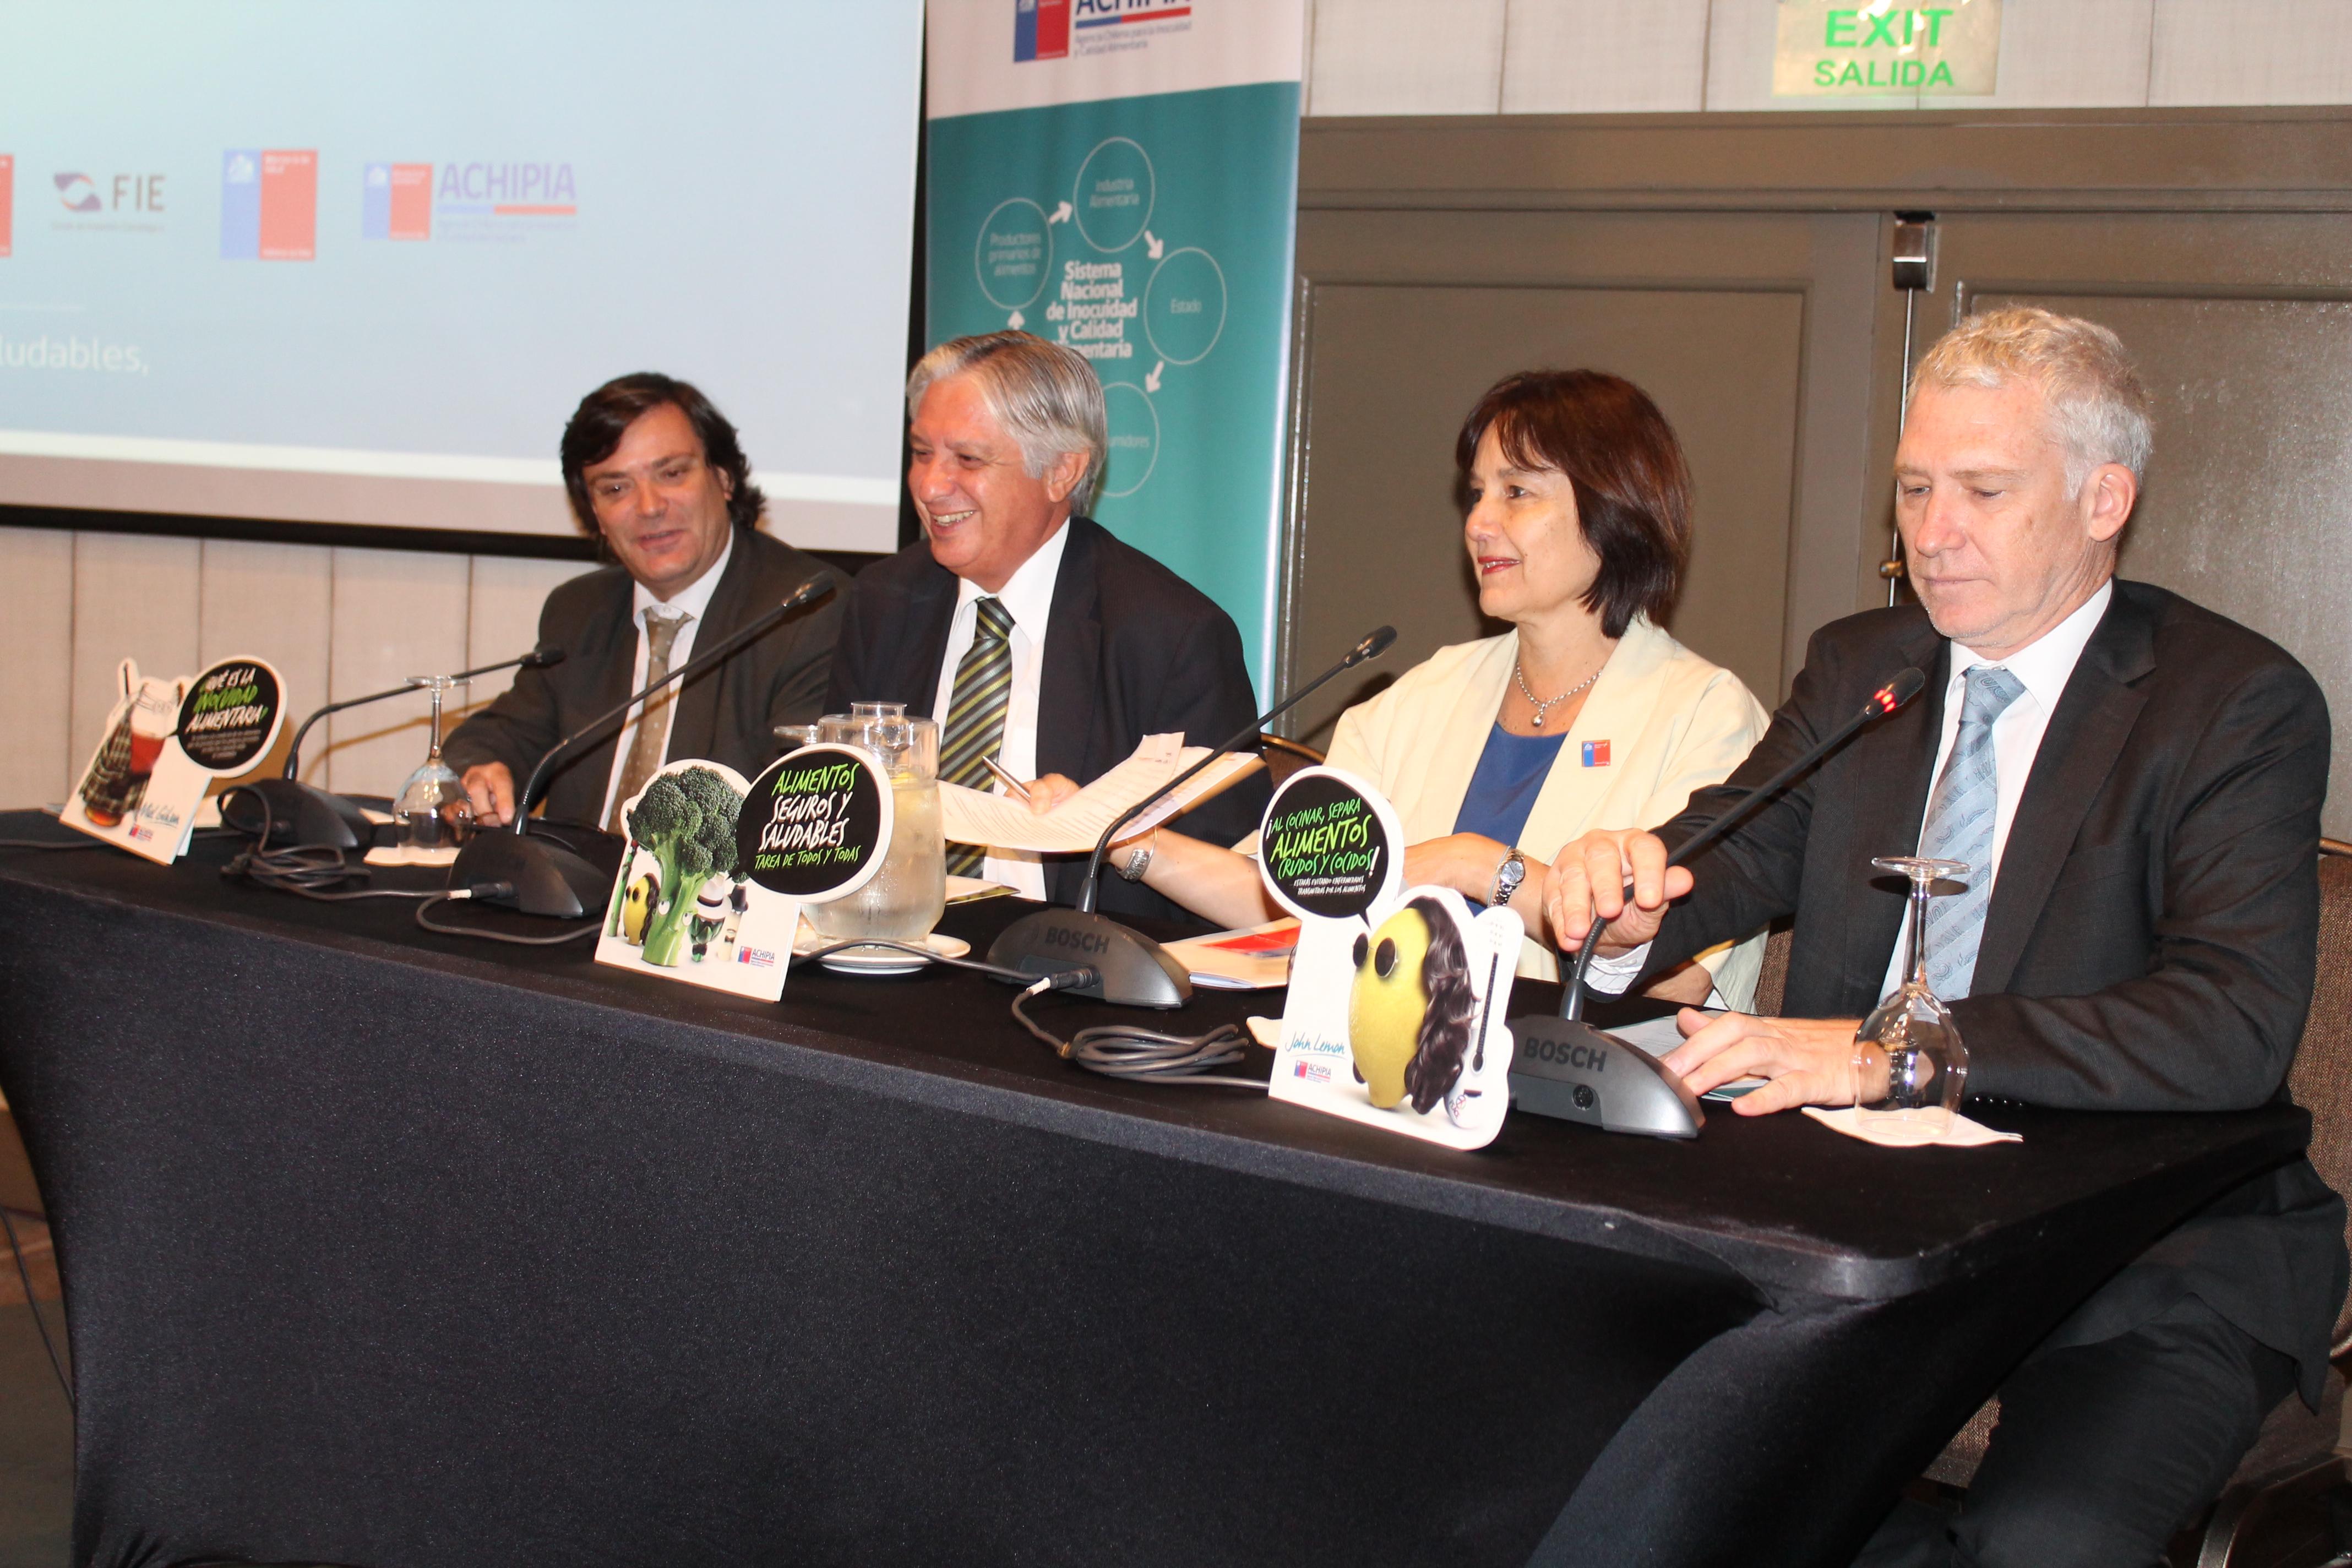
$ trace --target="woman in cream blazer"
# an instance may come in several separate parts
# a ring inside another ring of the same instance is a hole
[[[1467,898],[1521,910],[1529,932],[1519,973],[1549,979],[1559,973],[1543,913],[1552,857],[1590,829],[1656,826],[1679,813],[1693,791],[1726,778],[1766,729],[1766,714],[1737,678],[1684,648],[1654,623],[1676,595],[1688,550],[1689,478],[1682,451],[1664,418],[1641,390],[1612,375],[1580,371],[1508,376],[1479,400],[1457,437],[1456,458],[1472,503],[1462,528],[1483,614],[1513,626],[1506,635],[1442,649],[1340,719],[1328,761],[1377,786],[1397,808],[1406,833],[1405,884],[1450,886]],[[1188,908],[1229,926],[1257,922],[1272,912],[1246,855],[1161,829],[1118,847],[1110,864]],[[1760,936],[1738,951],[1718,950],[1651,987],[1653,995],[1748,1006],[1761,954]],[[1075,785],[1051,776],[1031,787],[1032,802],[1044,810]]]
[[[1767,727],[1768,716],[1738,677],[1694,654],[1641,615],[1629,623],[1567,731],[1514,843],[1533,870],[1585,832],[1608,825],[1657,825],[1679,814],[1695,790],[1718,783],[1740,763]],[[1424,848],[1452,837],[1496,716],[1514,687],[1520,636],[1513,633],[1441,649],[1377,696],[1342,714],[1327,761],[1377,785],[1398,810],[1409,846],[1407,881],[1433,880],[1421,863],[1440,858]],[[1759,939],[1701,955],[1717,993],[1744,1010],[1750,1003],[1762,951]],[[1486,900],[1504,846],[1463,847],[1471,876],[1487,880],[1460,891]],[[1552,948],[1532,936],[1522,952],[1521,975],[1558,979]],[[1530,927],[1540,927],[1540,916],[1529,908]]]

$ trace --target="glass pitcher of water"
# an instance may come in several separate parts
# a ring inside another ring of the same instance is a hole
[[[937,924],[945,908],[944,844],[938,784],[938,725],[930,719],[907,716],[903,703],[854,703],[851,713],[826,715],[819,724],[821,742],[860,747],[877,757],[893,792],[895,826],[880,871],[860,889],[844,899],[804,906],[809,922],[820,935],[835,940],[869,936],[920,943]]]

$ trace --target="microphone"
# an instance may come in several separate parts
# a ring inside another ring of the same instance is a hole
[[[272,837],[287,837],[299,846],[320,845],[341,849],[360,847],[371,838],[373,826],[356,805],[345,797],[298,781],[300,749],[309,731],[321,719],[333,713],[417,690],[415,685],[404,685],[325,705],[310,714],[294,733],[280,778],[257,781],[247,786],[268,805]],[[562,662],[565,650],[543,643],[525,655],[457,673],[452,679],[462,680],[518,666],[538,669]]]
[[[1509,1020],[1516,1047],[1509,1082],[1514,1101],[1535,1113],[1592,1123],[1607,1130],[1679,1138],[1695,1137],[1705,1118],[1697,1101],[1681,1079],[1648,1055],[1581,1021],[1586,981],[1599,937],[1597,921],[1577,954],[1557,1019],[1533,1017]],[[1862,708],[1777,773],[1750,789],[1668,855],[1667,867],[1684,864],[1745,821],[1755,808],[1771,799],[1871,721],[1894,713],[1919,693],[1927,679],[1920,669],[1910,666],[1871,694]],[[1628,1064],[1612,1080],[1606,1070],[1612,1059]]]
[[[1093,849],[1076,908],[1069,910],[1048,908],[1018,920],[999,936],[989,952],[991,964],[1040,975],[1082,969],[1094,969],[1099,978],[1087,985],[1072,988],[1075,994],[1120,1005],[1164,1008],[1183,1006],[1192,993],[1188,972],[1156,942],[1095,912],[1104,858],[1121,828],[1228,752],[1239,748],[1274,721],[1346,670],[1383,655],[1397,638],[1393,626],[1383,626],[1366,635],[1337,663],[1243,728],[1196,763],[1124,812],[1106,828]]]
[[[812,577],[775,606],[706,649],[698,647],[693,658],[561,739],[543,754],[515,799],[510,833],[478,833],[460,851],[450,870],[449,886],[479,888],[495,882],[509,885],[510,892],[476,895],[476,901],[498,903],[530,913],[565,919],[582,919],[589,909],[602,909],[614,874],[548,838],[529,837],[530,802],[554,763],[564,753],[666,687],[708,669],[773,627],[793,611],[834,592],[834,584],[824,577]]]

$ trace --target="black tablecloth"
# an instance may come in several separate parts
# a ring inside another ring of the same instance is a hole
[[[1490,1150],[1459,1154],[1234,1090],[1128,1086],[1062,1064],[1008,1018],[1009,988],[952,971],[888,981],[799,970],[775,1006],[593,965],[584,951],[495,947],[419,932],[400,903],[314,904],[221,879],[226,847],[167,870],[108,850],[0,853],[15,936],[0,952],[0,1081],[24,1128],[55,1226],[80,1383],[77,1559],[110,1564],[233,1555],[407,1566],[487,1563],[1843,1563],[1890,1500],[2030,1343],[2178,1215],[2303,1145],[2299,1110],[2189,1117],[1985,1111],[2027,1142],[1977,1151],[1885,1152],[1799,1119],[1714,1117],[1696,1142],[1663,1143],[1515,1115]],[[952,910],[943,928],[981,945],[1017,910],[1003,900]],[[1279,1009],[1263,994],[1199,997],[1184,1027]],[[1065,1032],[1112,1011],[1051,997],[1034,1005]],[[52,824],[0,816],[0,838],[55,835]],[[462,917],[517,931],[546,927],[487,909]]]

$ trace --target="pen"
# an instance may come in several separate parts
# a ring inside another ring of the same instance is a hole
[[[1027,803],[1031,798],[1027,786],[1021,781],[1017,779],[992,757],[983,756],[982,760],[986,767],[1015,795]]]

